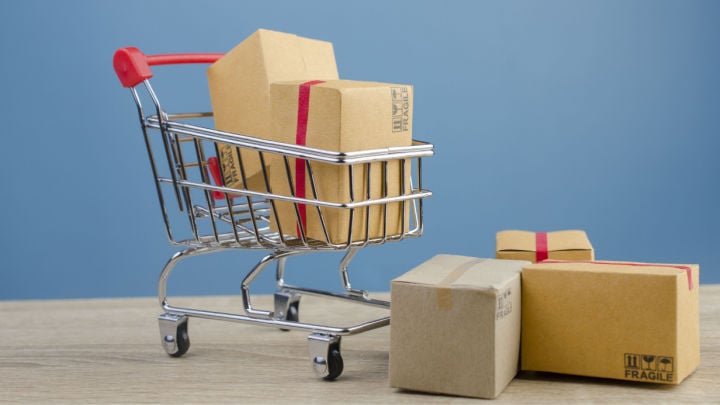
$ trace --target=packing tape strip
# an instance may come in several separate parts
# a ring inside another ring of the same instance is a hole
[[[452,300],[452,283],[461,277],[463,274],[476,265],[486,261],[488,259],[482,259],[474,258],[463,263],[453,270],[444,278],[438,283],[436,294],[436,305],[441,310],[451,310],[453,305]]]
[[[323,83],[325,81],[317,80],[300,83],[298,95],[298,108],[296,132],[296,139],[295,141],[297,145],[305,146],[307,139],[307,128],[309,112],[310,92],[310,87],[314,85]],[[306,198],[306,193],[305,187],[306,183],[305,160],[297,158],[295,165],[295,196],[301,198]],[[306,231],[306,223],[307,217],[305,204],[298,204],[298,210],[302,226]],[[300,223],[296,227],[297,236],[301,236]]]
[[[548,259],[548,236],[546,232],[538,232],[535,234],[536,238],[536,262],[541,262]]]
[[[667,264],[638,263],[632,262],[624,262],[590,261],[574,261],[552,260],[547,260],[542,263],[579,263],[590,264],[611,265],[626,266],[649,267],[656,267],[673,268],[685,271],[687,279],[688,285],[688,289],[691,290],[695,287],[694,286],[692,275],[692,268],[688,266]]]

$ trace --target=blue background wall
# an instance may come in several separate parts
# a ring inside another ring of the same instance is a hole
[[[354,287],[387,291],[391,279],[439,252],[492,257],[495,232],[504,229],[547,230],[585,228],[600,259],[700,263],[702,283],[720,283],[720,159],[720,1],[522,1],[421,3],[373,1],[353,2],[122,1],[25,1],[4,3],[0,19],[2,145],[0,153],[0,299],[155,295],[157,274],[174,249],[166,241],[132,100],[113,73],[110,60],[115,49],[133,44],[147,53],[226,52],[259,27],[333,41],[342,78],[409,83],[415,85],[415,137],[435,143],[437,156],[426,162],[426,185],[436,193],[426,204],[426,235],[420,239],[365,250],[354,260]],[[243,274],[261,255],[240,251],[189,260],[171,281],[171,294],[235,294]],[[178,70],[191,75],[188,79],[165,67],[156,71],[160,95],[170,110],[209,110],[204,68]],[[289,261],[288,280],[336,290],[336,254],[316,254]],[[259,279],[256,292],[272,292],[271,276]]]

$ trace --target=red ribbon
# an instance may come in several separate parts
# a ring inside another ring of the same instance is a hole
[[[300,83],[298,99],[298,109],[296,133],[296,145],[306,146],[307,128],[309,112],[310,91],[310,87],[314,85],[323,83],[325,81],[317,80]],[[295,196],[301,198],[306,198],[305,182],[306,183],[305,163],[304,159],[297,158],[295,166]],[[299,204],[298,207],[300,219],[303,229],[306,229],[306,208],[305,204]],[[296,230],[298,236],[301,236],[300,225],[299,223]]]
[[[548,260],[543,263],[586,263],[590,264],[613,265],[635,266],[640,267],[662,267],[679,269],[685,271],[687,277],[688,287],[691,291],[694,287],[692,276],[692,268],[688,266],[679,265],[663,264],[641,263],[627,262],[617,262],[595,261],[572,261],[552,260]]]
[[[541,262],[548,259],[548,249],[547,232],[536,232],[536,262]]]

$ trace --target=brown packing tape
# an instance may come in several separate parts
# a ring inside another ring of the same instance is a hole
[[[486,259],[470,259],[453,270],[443,279],[439,282],[436,291],[436,304],[439,309],[444,310],[451,310],[453,305],[452,300],[452,283],[459,279],[463,274],[476,265],[488,260]]]

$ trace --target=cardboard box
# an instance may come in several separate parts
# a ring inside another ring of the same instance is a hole
[[[292,81],[271,84],[271,96],[273,129],[270,139],[282,142],[302,145],[337,152],[346,152],[412,145],[413,88],[408,85],[342,80],[317,82]],[[293,159],[289,162],[294,191],[290,189],[286,168],[282,159],[276,156],[270,164],[272,193],[314,199],[313,191],[317,191],[317,200],[335,203],[351,203],[349,166],[312,162],[310,171],[305,168],[305,160]],[[408,230],[409,204],[392,203],[387,205],[387,211],[378,204],[369,208],[360,208],[354,211],[352,241],[364,240],[368,230],[368,238],[396,235]],[[404,190],[401,185],[401,159],[387,164],[387,182],[383,181],[382,162],[370,163],[370,190],[367,189],[366,175],[369,166],[364,164],[352,166],[354,174],[353,190],[354,202],[372,198],[402,195],[410,191],[410,165],[406,166]],[[284,234],[300,236],[299,223],[303,223],[306,238],[327,241],[316,207],[309,205],[299,205],[298,210],[304,210],[304,221],[299,220],[294,203],[277,201],[275,205],[278,221]],[[347,243],[350,224],[350,209],[322,207],[321,210],[330,242],[336,244]],[[315,190],[310,185],[311,173],[315,181]],[[275,220],[271,219],[271,224],[276,228]],[[299,119],[301,109],[305,115]]]
[[[496,233],[496,258],[503,259],[525,260],[533,262],[539,262],[546,259],[563,260],[594,260],[594,250],[585,232],[581,230],[569,230],[550,232],[533,232],[514,230],[507,230]]]
[[[520,308],[521,291],[520,274],[522,266],[531,263],[524,261],[482,259],[452,255],[438,255],[391,282],[391,340],[389,370],[390,386],[412,390],[484,398],[496,398],[517,374],[521,319]]]
[[[522,275],[522,369],[626,380],[670,384],[678,384],[696,369],[700,360],[699,332],[698,265],[675,265],[613,262],[578,262],[546,261],[524,267]]]
[[[255,32],[209,67],[207,71],[209,89],[216,128],[220,130],[267,139],[271,130],[270,84],[277,81],[322,79],[326,80],[337,79],[338,75],[332,43],[305,38],[290,34],[261,29]],[[220,145],[219,156],[225,185],[242,189],[242,178],[236,149],[225,145]],[[243,150],[241,156],[246,179],[259,174],[262,168],[257,152]],[[266,192],[262,176],[257,176],[256,183],[248,180],[248,188]]]

